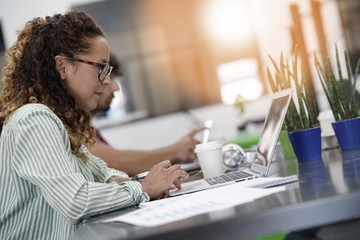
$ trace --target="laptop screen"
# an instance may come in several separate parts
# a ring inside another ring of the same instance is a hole
[[[278,139],[287,111],[288,106],[292,95],[292,89],[286,89],[288,90],[281,91],[274,94],[271,106],[265,121],[262,133],[257,146],[257,150],[252,164],[251,169],[256,171],[255,167],[262,172],[266,173],[270,164],[271,160],[277,144]]]

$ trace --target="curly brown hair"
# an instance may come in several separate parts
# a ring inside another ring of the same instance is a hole
[[[0,96],[0,135],[4,125],[16,109],[28,103],[40,103],[46,105],[60,118],[64,125],[69,136],[73,154],[82,158],[85,163],[87,160],[86,155],[79,150],[83,143],[90,144],[91,147],[95,142],[94,138],[95,132],[93,128],[90,124],[90,117],[89,113],[76,107],[74,98],[70,96],[63,83],[57,70],[55,62],[55,56],[62,54],[69,57],[73,57],[79,54],[91,51],[92,43],[93,39],[100,36],[104,38],[104,33],[91,17],[85,13],[80,11],[70,11],[63,15],[57,14],[51,17],[40,18],[36,18],[26,23],[24,29],[20,31],[17,40],[7,51],[10,62],[3,70],[4,77],[2,80],[3,90]]]

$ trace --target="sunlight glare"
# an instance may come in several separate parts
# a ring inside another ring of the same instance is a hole
[[[228,43],[235,43],[240,41],[248,37],[251,33],[251,21],[248,8],[246,1],[242,0],[210,0],[212,1],[207,1],[208,5],[204,9],[204,19],[206,28],[208,33],[212,38]]]

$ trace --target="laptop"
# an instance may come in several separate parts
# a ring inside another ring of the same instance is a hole
[[[262,177],[266,177],[269,171],[277,143],[288,108],[292,95],[292,90],[291,88],[283,90],[273,94],[271,106],[266,117],[263,128],[250,168],[230,172],[214,177],[187,182],[182,184],[182,189],[170,190],[170,196],[175,196],[198,191],[230,184],[233,183]],[[288,179],[284,179],[284,183],[295,181],[293,176]]]

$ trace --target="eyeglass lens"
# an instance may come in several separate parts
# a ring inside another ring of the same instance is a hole
[[[111,74],[112,69],[113,67],[108,64],[106,64],[102,70],[100,72],[99,76],[99,80],[102,81],[106,78],[107,75]]]

